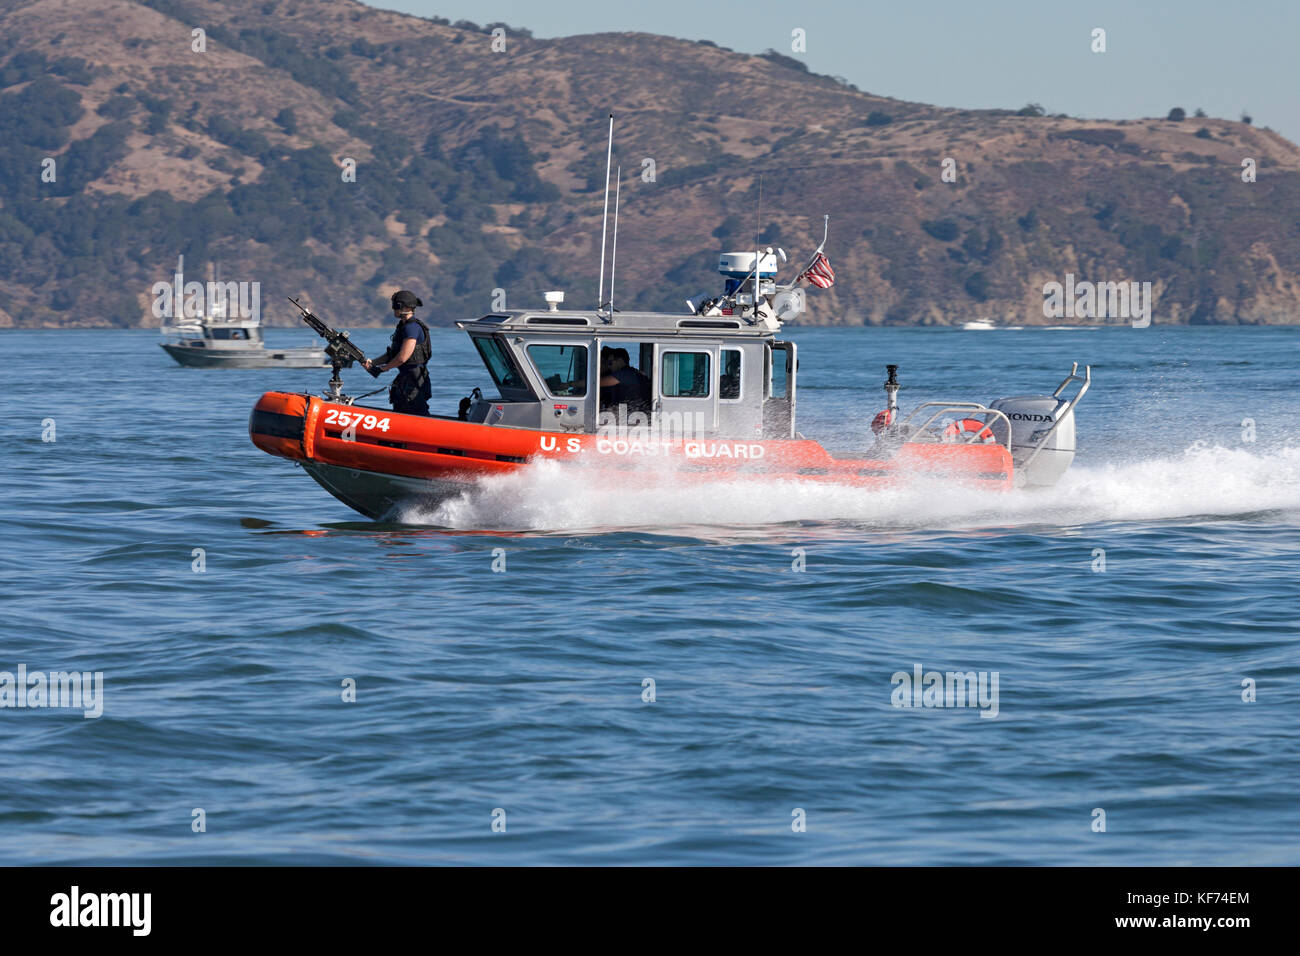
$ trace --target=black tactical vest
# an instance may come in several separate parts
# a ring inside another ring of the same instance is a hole
[[[420,319],[413,318],[399,320],[390,342],[385,362],[395,358],[400,352],[402,339],[400,338],[402,328],[407,321],[414,321],[419,325],[424,335],[423,342],[418,342],[410,358],[398,368],[402,370],[411,370],[426,365],[431,358],[432,352],[430,330]]]

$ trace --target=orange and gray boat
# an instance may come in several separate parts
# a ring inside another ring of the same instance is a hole
[[[778,287],[776,257],[770,250],[722,254],[720,270],[728,280],[722,296],[689,300],[687,314],[615,311],[611,305],[591,311],[563,311],[561,293],[546,293],[547,309],[501,311],[459,323],[482,360],[495,393],[475,388],[454,414],[422,416],[359,405],[341,392],[336,351],[335,375],[325,396],[272,391],[262,395],[251,412],[248,431],[256,447],[299,464],[329,493],[369,518],[381,519],[407,504],[434,505],[471,492],[480,481],[551,460],[599,471],[622,483],[669,471],[675,482],[730,480],[800,481],[882,488],[923,477],[992,489],[1054,484],[1069,467],[1075,452],[1074,409],[1090,386],[1090,368],[1079,374],[1077,364],[1051,394],[1010,397],[991,402],[929,401],[901,415],[897,402],[897,366],[887,366],[886,405],[871,424],[875,441],[859,454],[834,454],[796,429],[798,361],[795,343],[779,339],[783,319],[802,306],[800,280]],[[602,356],[620,355],[642,385],[638,403],[616,402],[602,382]]]

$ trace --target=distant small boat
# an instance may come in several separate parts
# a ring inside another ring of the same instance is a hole
[[[990,320],[986,319],[982,319],[964,323],[962,327],[965,330],[992,330],[998,327]]]
[[[180,363],[196,368],[321,368],[329,364],[324,349],[308,346],[297,349],[269,349],[261,336],[261,327],[255,319],[227,319],[223,316],[206,316],[185,325],[165,326],[161,333],[175,335],[175,342],[159,342],[165,352]]]
[[[153,292],[160,297],[155,303],[154,315],[164,317],[160,332],[173,340],[159,345],[180,364],[192,367],[221,368],[314,368],[331,365],[324,349],[313,344],[305,347],[274,350],[266,348],[262,334],[258,309],[246,310],[242,284],[233,317],[228,311],[229,291],[214,295],[214,287],[229,288],[218,283],[213,264],[209,263],[206,289],[201,283],[184,281],[184,256],[179,256],[172,283],[157,283]],[[197,302],[196,314],[185,315],[186,309]],[[182,300],[191,288],[190,300],[183,309]],[[175,324],[166,324],[169,316]],[[247,317],[238,317],[241,310]]]
[[[254,318],[229,318],[222,314],[225,310],[215,309],[214,313],[173,326],[163,326],[162,333],[176,337],[170,342],[160,343],[161,347],[180,364],[193,367],[219,368],[311,368],[329,366],[329,361],[323,349],[312,346],[272,350],[265,346],[259,321]]]

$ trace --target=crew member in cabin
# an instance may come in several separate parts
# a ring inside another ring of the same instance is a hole
[[[646,375],[630,365],[630,357],[626,349],[606,347],[601,352],[600,406],[602,411],[609,410],[619,411],[621,405],[629,412],[649,413],[651,401],[651,383]]]
[[[429,415],[428,401],[431,396],[431,384],[426,365],[431,357],[431,338],[428,327],[414,316],[414,308],[422,306],[422,301],[410,291],[401,290],[393,294],[391,299],[396,325],[389,347],[381,358],[375,361],[367,360],[366,367],[382,372],[398,367],[398,374],[389,390],[389,399],[395,412],[419,415]]]

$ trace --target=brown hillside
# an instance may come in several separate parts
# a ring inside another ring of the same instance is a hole
[[[1300,307],[1300,149],[1269,130],[1217,119],[1098,121],[945,109],[873,96],[780,62],[662,36],[608,33],[543,41],[507,31],[505,52],[494,52],[492,35],[336,0],[20,0],[0,10],[0,63],[11,65],[0,93],[0,117],[21,133],[30,98],[71,89],[82,111],[64,132],[28,132],[61,140],[14,145],[0,171],[0,322],[23,326],[157,324],[146,310],[151,283],[170,276],[177,255],[220,262],[225,276],[261,281],[267,321],[291,321],[276,296],[303,293],[343,325],[383,321],[385,293],[405,285],[437,298],[433,321],[450,321],[490,309],[494,289],[503,288],[510,306],[540,304],[541,290],[563,287],[576,307],[595,304],[607,113],[617,114],[616,160],[623,165],[618,284],[621,308],[679,308],[684,296],[715,288],[714,255],[762,239],[801,257],[820,238],[822,213],[832,214],[828,252],[839,277],[834,289],[813,296],[809,323],[953,323],[984,316],[1018,324],[1042,322],[1043,283],[1064,278],[1152,281],[1157,322],[1292,322]],[[11,67],[23,53],[84,60],[85,70],[41,71]],[[60,160],[61,194],[30,183],[44,155]],[[346,156],[357,162],[357,183],[343,184],[335,168]],[[194,27],[207,30],[207,52],[190,51]],[[1241,182],[1244,157],[1257,161],[1258,182]],[[945,157],[956,160],[956,183],[939,178]],[[67,309],[68,288],[80,290],[77,309]],[[646,160],[654,161],[655,182],[642,180]]]

